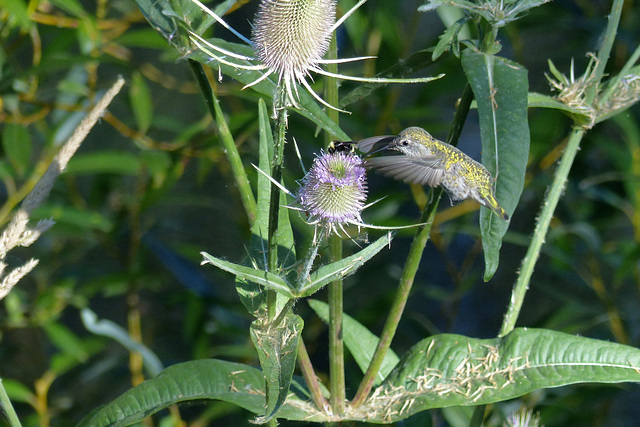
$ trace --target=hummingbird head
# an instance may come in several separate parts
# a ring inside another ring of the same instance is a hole
[[[428,132],[421,128],[417,127],[409,127],[401,132],[388,146],[387,149],[398,151],[408,156],[417,157],[431,155],[432,151],[430,148],[433,144],[434,139]]]

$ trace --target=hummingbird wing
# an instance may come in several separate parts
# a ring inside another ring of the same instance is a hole
[[[373,152],[380,151],[386,148],[395,138],[396,136],[386,135],[384,136],[379,136],[371,137],[358,141],[357,146],[360,151],[365,154],[372,154]]]
[[[438,159],[434,156],[426,156],[418,157],[403,155],[394,155],[392,156],[387,156],[365,159],[365,165],[366,167],[375,169],[386,175],[398,180],[435,187],[440,185],[445,171],[444,161]]]

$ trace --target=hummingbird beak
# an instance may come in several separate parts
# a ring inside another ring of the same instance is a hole
[[[367,155],[371,155],[379,152],[388,149],[389,145],[395,140],[396,136],[390,135],[386,135],[384,136],[379,136],[371,137],[358,141],[357,144],[358,149],[363,153]]]

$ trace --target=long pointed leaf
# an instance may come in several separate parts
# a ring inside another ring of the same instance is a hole
[[[157,376],[129,390],[111,402],[95,410],[80,422],[79,427],[98,427],[107,426],[114,427],[127,426],[141,421],[148,416],[176,403],[215,399],[232,403],[257,414],[263,412],[265,403],[264,378],[260,370],[247,365],[219,360],[197,360],[174,365],[166,369]],[[315,421],[324,421],[325,417],[310,404],[300,392],[304,392],[296,382],[296,395],[290,395],[287,401],[278,414],[281,418]]]
[[[480,123],[482,146],[482,162],[496,180],[496,198],[509,215],[512,215],[517,205],[524,186],[524,179],[528,157],[530,139],[527,114],[527,103],[528,85],[527,70],[518,64],[493,55],[465,50],[462,56],[462,64],[477,101]],[[480,215],[480,226],[486,265],[484,279],[489,280],[497,270],[502,239],[510,223],[499,218],[486,208],[482,208]]]
[[[535,390],[585,382],[607,383],[640,382],[640,350],[629,346],[540,329],[516,329],[504,338],[480,340],[452,334],[439,335],[421,341],[406,354],[384,383],[372,395],[361,411],[367,421],[388,423],[407,418],[412,414],[426,409],[453,406],[474,406],[512,399]]]
[[[390,244],[392,237],[391,233],[387,233],[386,235],[380,238],[357,253],[341,260],[321,267],[310,275],[308,282],[304,283],[299,292],[299,296],[308,296],[314,293],[330,282],[338,278],[342,278],[352,274],[366,262],[379,252],[386,246]]]
[[[205,252],[201,252],[205,260],[201,264],[205,264],[209,263],[223,270],[233,274],[239,278],[256,283],[278,292],[290,298],[294,296],[291,292],[289,285],[284,279],[270,272],[252,268],[229,262],[213,256]]]

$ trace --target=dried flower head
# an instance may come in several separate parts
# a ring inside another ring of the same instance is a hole
[[[336,0],[261,0],[254,22],[253,41],[249,40],[229,26],[225,21],[198,0],[191,0],[214,19],[253,48],[257,58],[241,55],[215,45],[194,32],[189,30],[190,39],[198,49],[205,53],[211,60],[243,70],[265,70],[263,75],[244,87],[250,87],[268,78],[273,74],[278,75],[278,82],[284,85],[288,105],[297,106],[298,95],[297,84],[302,84],[316,100],[326,106],[335,109],[315,93],[306,80],[312,72],[341,79],[378,83],[414,83],[431,81],[443,76],[409,79],[392,79],[352,77],[323,70],[322,64],[354,61],[371,57],[328,60],[322,58],[327,51],[333,31],[358,8],[367,1],[362,0],[335,22]],[[255,62],[249,65],[246,61]]]
[[[590,60],[584,73],[577,78],[575,76],[573,59],[571,62],[570,73],[569,77],[559,72],[552,62],[549,61],[550,70],[553,77],[545,74],[552,88],[559,93],[554,97],[559,101],[587,117],[585,127],[589,128],[594,125],[596,116],[596,111],[588,101],[587,91],[596,83],[596,78],[595,74],[596,70],[597,60],[592,54],[589,54]]]
[[[297,198],[303,210],[309,214],[311,224],[326,227],[328,233],[338,232],[338,228],[344,232],[344,225],[350,224],[363,225],[361,216],[367,192],[365,170],[362,160],[358,155],[341,151],[335,151],[331,153],[322,153],[314,161],[310,170],[302,181],[302,185],[297,194]]]

